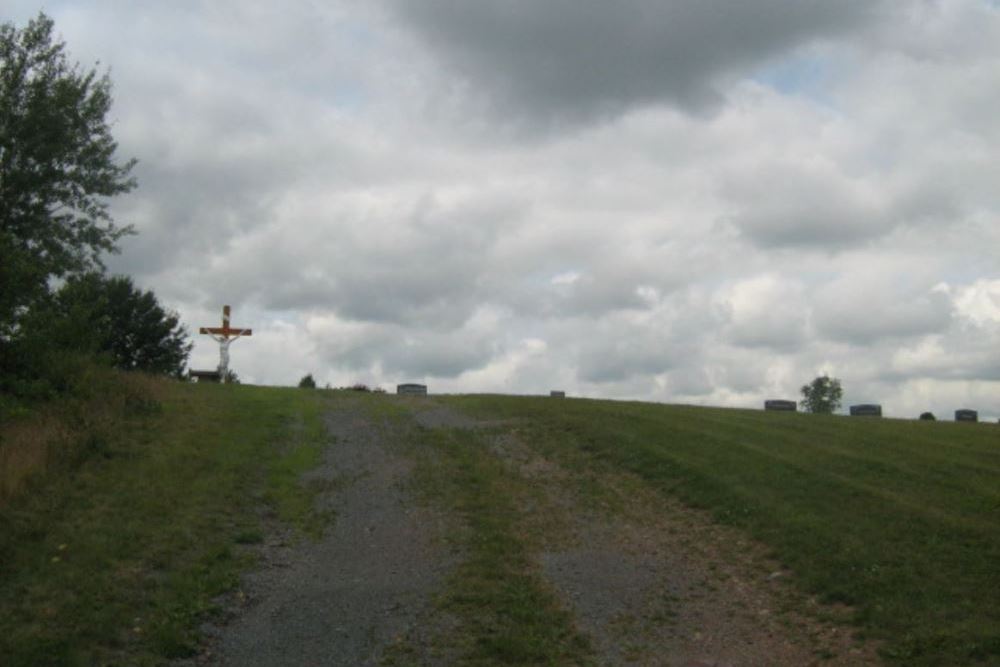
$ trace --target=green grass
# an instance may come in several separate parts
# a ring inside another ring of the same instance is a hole
[[[608,466],[636,473],[662,491],[713,513],[719,521],[744,527],[796,573],[796,584],[826,601],[848,603],[856,609],[855,620],[863,632],[884,642],[884,657],[905,665],[1000,664],[1000,426],[887,420],[584,400],[557,400],[520,397],[470,396],[449,398],[454,406],[482,416],[525,419],[519,428],[525,440],[549,455],[579,462],[581,454],[598,470]]]
[[[462,410],[493,418],[515,418],[520,440],[575,470],[582,485],[612,470],[631,471],[662,493],[672,495],[752,534],[795,572],[794,583],[825,600],[853,605],[857,627],[883,643],[886,658],[904,665],[1000,664],[1000,427],[995,425],[865,419],[600,401],[484,396],[441,398]],[[4,477],[8,496],[0,508],[0,657],[3,665],[154,665],[196,649],[198,623],[214,611],[213,597],[232,588],[251,561],[244,547],[264,540],[261,507],[278,519],[315,535],[328,519],[314,511],[315,488],[301,483],[301,474],[318,464],[325,438],[320,417],[326,403],[339,400],[337,392],[165,383],[155,404],[142,404],[126,419],[102,419],[61,464],[57,453],[65,435],[56,432],[36,463],[23,456],[16,476]],[[459,518],[454,536],[463,557],[440,597],[442,608],[457,619],[456,640],[468,664],[585,664],[592,654],[536,568],[532,555],[538,547],[522,508],[536,490],[492,456],[479,432],[409,427],[405,401],[364,398],[363,407],[378,421],[408,434],[419,485],[431,501]],[[580,488],[581,502],[601,500],[596,489]],[[31,453],[31,428],[21,432],[24,452]]]
[[[458,628],[449,638],[463,654],[459,664],[482,665],[589,665],[591,653],[588,641],[576,631],[571,614],[560,606],[553,592],[545,584],[532,559],[532,536],[525,533],[517,500],[533,493],[524,480],[493,456],[475,431],[451,429],[420,429],[416,436],[418,454],[417,479],[421,490],[436,504],[461,519],[453,537],[463,556],[441,597],[441,607],[458,618]]]
[[[72,469],[54,469],[0,509],[0,655],[5,666],[64,665],[161,664],[164,659],[192,654],[197,645],[196,625],[214,610],[213,598],[236,585],[239,573],[253,563],[237,545],[263,540],[260,509],[269,505],[279,518],[312,531],[321,519],[312,512],[312,491],[298,483],[298,474],[316,464],[323,439],[318,393],[241,386],[164,384],[161,410],[118,423],[114,430],[103,430],[101,448]]]

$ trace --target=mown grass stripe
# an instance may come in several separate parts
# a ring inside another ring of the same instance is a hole
[[[488,418],[522,418],[526,436],[544,452],[589,456],[594,466],[615,466],[637,473],[662,491],[709,510],[721,520],[744,527],[793,568],[802,587],[829,600],[854,603],[861,628],[885,641],[885,656],[906,665],[1000,664],[1000,507],[1000,431],[997,426],[854,419],[840,417],[579,400],[553,401],[533,398],[469,396],[450,399],[453,404]]]
[[[532,546],[519,527],[523,518],[516,502],[535,492],[524,481],[502,464],[474,431],[442,428],[416,430],[417,478],[423,493],[437,505],[461,518],[458,530],[452,537],[464,555],[442,596],[442,608],[458,618],[459,629],[445,641],[458,643],[464,654],[459,664],[484,665],[520,665],[591,664],[591,651],[588,641],[576,631],[571,614],[560,606],[553,592],[544,583],[532,557]]]

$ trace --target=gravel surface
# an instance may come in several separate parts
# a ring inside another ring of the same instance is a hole
[[[245,578],[239,598],[246,603],[225,626],[211,629],[214,638],[195,664],[253,667],[325,665],[358,667],[376,664],[395,639],[401,636],[418,637],[422,617],[430,612],[431,599],[454,560],[440,538],[444,528],[441,517],[413,502],[405,484],[411,469],[407,460],[393,449],[390,433],[348,408],[328,414],[327,427],[334,440],[327,450],[323,467],[310,474],[336,482],[321,502],[337,514],[333,525],[319,542],[304,541],[294,547],[284,546],[281,538],[264,549],[264,567]]]
[[[648,489],[637,478],[610,472],[598,475],[545,458],[518,437],[517,422],[478,422],[430,399],[401,401],[412,410],[414,422],[425,428],[483,428],[484,455],[495,455],[542,491],[536,497],[521,499],[526,537],[538,547],[535,557],[539,571],[575,617],[578,628],[592,639],[598,665],[669,665],[680,667],[794,666],[825,665],[832,667],[881,664],[872,645],[856,642],[846,626],[817,621],[818,604],[803,597],[790,583],[792,575],[767,558],[765,549],[738,532],[713,523],[710,518]],[[332,438],[323,467],[309,475],[331,483],[319,502],[337,514],[334,523],[321,540],[289,546],[289,535],[277,530],[261,548],[263,568],[246,577],[234,600],[230,622],[205,629],[210,638],[202,655],[175,666],[209,665],[242,666],[377,665],[382,658],[395,665],[458,665],[458,657],[444,654],[434,644],[450,626],[431,602],[458,559],[443,541],[451,518],[417,503],[407,488],[412,466],[397,445],[407,434],[370,421],[348,405],[328,414],[327,425]],[[393,662],[393,647],[405,646],[404,662]]]

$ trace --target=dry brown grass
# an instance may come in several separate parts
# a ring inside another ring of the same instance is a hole
[[[83,395],[40,406],[0,424],[0,507],[19,495],[35,479],[42,477],[52,469],[71,467],[87,456],[87,448],[111,440],[123,421],[129,416],[157,410],[166,390],[167,380],[139,373],[126,373],[94,366],[85,373]]]

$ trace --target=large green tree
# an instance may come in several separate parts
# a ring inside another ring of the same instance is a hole
[[[801,392],[803,396],[803,403],[806,410],[813,413],[832,413],[840,406],[843,393],[840,380],[824,375],[815,378],[811,383],[801,387]]]
[[[115,252],[117,240],[131,228],[116,226],[108,212],[108,198],[131,190],[136,184],[131,175],[135,160],[116,161],[116,147],[107,118],[112,102],[110,77],[68,62],[64,44],[53,37],[53,21],[41,13],[20,30],[11,23],[0,24],[0,258],[0,345],[16,333],[20,319],[32,306],[47,295],[53,279],[86,272],[101,266],[101,253]]]

